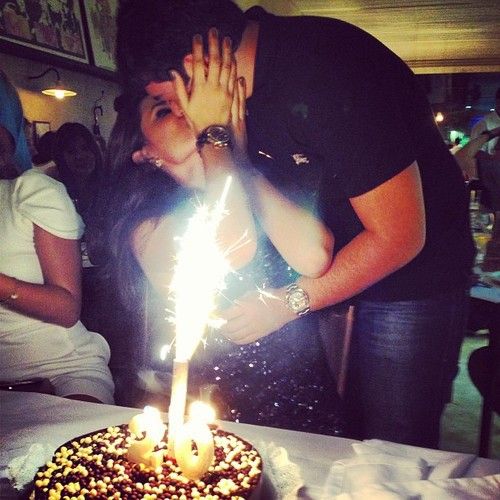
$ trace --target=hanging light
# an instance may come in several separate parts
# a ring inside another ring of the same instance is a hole
[[[63,99],[66,97],[70,97],[78,95],[75,91],[67,89],[62,83],[60,77],[59,71],[55,67],[50,67],[39,75],[35,76],[29,76],[28,79],[36,79],[40,78],[44,76],[51,71],[54,71],[56,74],[56,81],[55,85],[51,86],[42,90],[42,93],[46,95],[52,96],[58,99]]]

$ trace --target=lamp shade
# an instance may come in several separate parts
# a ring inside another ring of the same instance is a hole
[[[43,94],[54,97],[58,99],[63,99],[66,97],[70,97],[78,95],[75,91],[69,89],[64,85],[62,84],[58,69],[51,67],[39,75],[27,77],[30,79],[36,79],[40,78],[44,76],[51,71],[54,71],[56,74],[56,80],[55,85],[49,86],[41,91]]]

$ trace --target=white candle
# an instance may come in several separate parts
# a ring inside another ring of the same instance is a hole
[[[174,448],[177,435],[184,422],[184,418],[187,392],[188,360],[179,360],[175,359],[173,365],[173,372],[171,394],[168,416],[168,453],[170,457],[175,457]]]
[[[215,453],[213,436],[207,422],[213,420],[215,416],[212,408],[201,402],[195,402],[191,405],[190,420],[183,425],[176,434],[174,446],[175,450],[175,457],[183,475],[189,479],[194,480],[200,479],[213,462]],[[193,455],[192,444],[193,440],[197,449],[197,455]]]
[[[163,439],[166,429],[166,427],[161,418],[159,411],[155,407],[146,406],[143,413],[134,416],[129,423],[129,431],[135,435],[136,439],[133,440],[128,449],[127,456],[130,461],[136,463],[141,463],[157,468],[163,461],[163,450],[154,451],[155,447],[160,445]]]

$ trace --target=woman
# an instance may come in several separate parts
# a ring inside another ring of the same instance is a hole
[[[79,321],[81,293],[80,288],[81,262],[79,248],[79,239],[83,231],[83,225],[63,185],[40,172],[29,170],[21,175],[13,176],[11,171],[18,139],[0,125],[0,138],[8,134],[7,140],[0,140],[4,154],[0,156],[0,235],[0,347],[2,355],[0,366],[0,380],[10,385],[25,384],[34,379],[44,378],[49,380],[56,395],[74,399],[109,403],[113,402],[113,382],[107,364],[109,357],[109,346],[100,335],[87,331]],[[1,92],[0,108],[9,107],[18,109],[17,116],[22,119],[21,106],[16,91],[0,73],[0,88],[11,90],[9,99],[4,98],[6,92]]]
[[[235,165],[244,163],[245,125],[244,80],[236,80],[236,72],[229,41],[224,39],[221,64],[218,60],[219,48],[217,36],[213,33],[209,36],[209,62],[205,72],[201,39],[193,43],[193,82],[189,97],[180,76],[175,76],[176,92],[168,101],[147,96],[121,109],[110,142],[110,160],[113,172],[106,194],[105,208],[115,216],[109,227],[111,257],[110,264],[122,274],[120,289],[129,300],[138,276],[143,272],[155,288],[167,299],[166,284],[170,284],[176,248],[173,236],[181,233],[193,194],[209,203],[218,198],[228,174],[234,177],[227,201],[228,215],[222,221],[218,236],[222,250],[231,247],[245,231],[249,242],[227,255],[235,272],[230,275],[226,297],[234,300],[246,291],[279,286],[293,281],[297,271],[310,276],[319,276],[330,264],[333,240],[328,231],[307,211],[293,204],[273,188],[263,177],[252,175]],[[326,364],[318,333],[317,316],[309,315],[253,344],[237,346],[214,332],[209,335],[204,349],[200,347],[192,358],[190,384],[197,386],[216,384],[228,408],[218,408],[221,418],[251,423],[330,434],[341,433],[340,409],[334,382]],[[234,148],[203,142],[203,131],[214,124],[232,128]],[[257,224],[253,221],[251,208],[257,214]],[[198,136],[198,153],[192,146]],[[136,167],[129,158],[132,151]],[[300,238],[300,252],[295,243]],[[248,191],[243,189],[242,176]]]
[[[58,129],[53,140],[53,154],[57,169],[56,178],[64,184],[71,198],[74,202],[78,212],[87,224],[93,200],[103,168],[103,161],[100,149],[91,132],[81,123],[66,122]]]

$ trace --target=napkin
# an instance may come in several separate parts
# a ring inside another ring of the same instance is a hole
[[[461,477],[468,469],[476,455],[421,448],[416,446],[406,445],[375,439],[371,439],[358,443],[352,444],[353,448],[357,455],[368,455],[380,453],[391,456],[411,458],[418,458],[426,462],[429,467],[429,471],[428,477],[422,477],[417,479],[441,479]]]
[[[398,499],[398,493],[378,486],[385,484],[403,484],[422,481],[427,483],[451,478],[457,478],[464,474],[474,459],[474,455],[426,449],[374,439],[352,444],[355,457],[335,461],[331,468],[324,489],[324,499],[331,498],[337,495],[358,493],[370,486],[375,499],[384,494],[380,498],[392,498],[390,494],[395,494]]]
[[[336,500],[391,500],[402,499],[411,500],[415,499],[422,500],[491,500],[500,497],[500,474],[474,478],[460,478],[436,480],[424,480],[401,483],[386,483],[369,485],[350,493],[345,493],[332,497]]]
[[[56,447],[48,444],[34,443],[30,447],[26,455],[16,457],[9,462],[7,469],[7,476],[12,486],[19,491],[23,490],[33,479],[40,466],[50,460]]]
[[[298,496],[299,490],[305,485],[301,474],[300,467],[289,459],[287,450],[283,447],[277,446],[272,442],[260,442],[257,447],[264,464],[264,478],[266,482],[264,489],[266,493],[266,498],[274,498],[282,500],[295,500]]]

